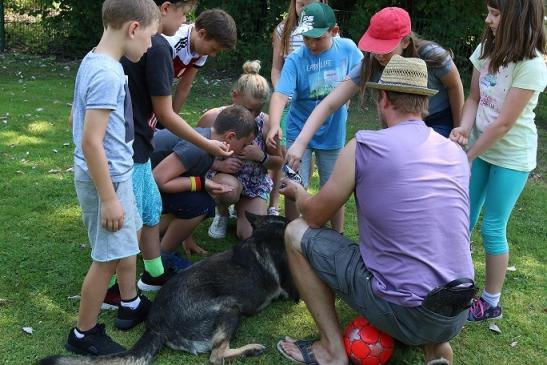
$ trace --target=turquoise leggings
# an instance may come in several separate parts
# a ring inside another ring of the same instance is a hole
[[[483,220],[481,228],[481,233],[486,254],[495,255],[507,254],[509,250],[506,235],[507,224],[514,206],[525,186],[529,173],[514,170],[494,165],[478,158],[473,161],[471,172],[470,191],[470,222],[472,230],[477,222],[481,210],[484,206]]]

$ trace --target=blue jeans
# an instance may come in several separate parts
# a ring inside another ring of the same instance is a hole
[[[300,167],[298,171],[302,178],[304,187],[308,188],[312,173],[311,169],[312,153],[315,154],[316,162],[319,174],[321,188],[326,183],[333,171],[336,161],[341,150],[341,148],[337,149],[324,150],[320,149],[313,149],[307,148],[304,153]],[[291,147],[294,141],[287,141],[287,150]]]

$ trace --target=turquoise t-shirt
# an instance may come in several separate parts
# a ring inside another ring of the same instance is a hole
[[[359,64],[363,56],[353,41],[346,38],[333,38],[332,47],[318,55],[313,55],[306,46],[301,47],[288,56],[284,64],[280,78],[275,91],[292,97],[287,123],[287,140],[294,142],[302,129],[306,120],[313,110],[346,76],[352,68]],[[308,147],[318,149],[338,149],[344,147],[346,132],[347,107],[345,104],[329,117],[316,133]]]
[[[537,142],[538,136],[534,120],[535,116],[534,109],[537,104],[539,95],[547,85],[547,68],[543,56],[538,52],[536,57],[509,64],[505,67],[501,67],[497,73],[492,74],[488,71],[490,59],[479,59],[482,45],[479,45],[470,57],[471,62],[480,74],[479,82],[480,98],[474,127],[472,131],[469,146],[473,145],[480,136],[490,125],[496,121],[502,109],[506,96],[511,88],[517,88],[534,91],[533,95],[511,129],[499,140],[479,157],[485,161],[495,165],[519,171],[529,172],[536,167]]]

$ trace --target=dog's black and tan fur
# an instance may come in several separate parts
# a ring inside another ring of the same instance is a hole
[[[258,216],[246,213],[254,229],[252,236],[232,249],[207,258],[175,276],[161,289],[156,297],[147,320],[145,333],[130,350],[118,355],[92,358],[87,357],[54,356],[42,360],[39,364],[46,365],[81,364],[140,365],[149,364],[158,353],[164,344],[174,349],[187,351],[194,354],[211,352],[209,361],[214,364],[221,364],[225,361],[238,357],[256,355],[264,352],[265,346],[258,344],[250,344],[234,349],[230,349],[230,340],[237,329],[242,317],[253,315],[265,308],[276,298],[283,297],[298,301],[298,294],[289,271],[283,237],[286,224],[285,218],[273,216]]]

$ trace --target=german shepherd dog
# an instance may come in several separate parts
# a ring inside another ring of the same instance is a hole
[[[258,344],[250,344],[234,349],[230,349],[230,341],[238,327],[242,317],[254,315],[266,307],[274,300],[281,297],[298,301],[299,297],[289,270],[287,256],[284,245],[284,232],[287,222],[285,218],[277,216],[259,216],[246,212],[246,216],[253,227],[253,233],[251,237],[236,245],[230,250],[214,255],[199,262],[179,273],[166,283],[157,294],[147,319],[145,332],[131,349],[121,354],[95,357],[54,356],[43,359],[39,364],[46,365],[84,365],[88,364],[133,365],[149,364],[158,353],[164,344],[174,349],[186,351],[194,354],[211,352],[209,363],[220,364],[237,357],[258,355],[265,351],[265,346]]]

